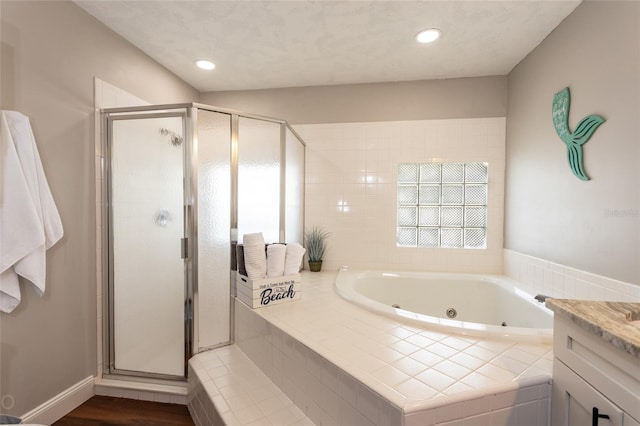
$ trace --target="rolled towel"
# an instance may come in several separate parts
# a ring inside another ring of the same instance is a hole
[[[260,233],[256,233],[246,234],[243,235],[243,246],[261,245],[264,247],[265,244],[263,235],[260,231]]]
[[[299,273],[302,265],[302,261],[306,250],[303,246],[297,243],[289,243],[286,247],[286,255],[285,260],[284,275],[288,275],[295,274]]]
[[[267,265],[264,240],[261,232],[254,234],[247,234],[243,235],[244,259],[248,278],[252,279],[252,280],[264,278],[267,272]]]
[[[267,277],[276,277],[284,275],[285,266],[286,248],[287,246],[283,244],[272,244],[267,246]]]

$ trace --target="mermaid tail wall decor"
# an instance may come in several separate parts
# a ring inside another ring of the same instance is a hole
[[[574,175],[580,179],[586,181],[591,179],[584,172],[582,147],[590,138],[596,129],[606,120],[598,115],[588,115],[581,120],[573,133],[569,129],[568,123],[570,106],[570,93],[568,87],[554,95],[552,109],[552,116],[555,129],[558,135],[567,147],[569,164]]]

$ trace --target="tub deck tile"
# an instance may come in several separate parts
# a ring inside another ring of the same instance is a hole
[[[231,345],[195,355],[189,362],[189,396],[188,407],[196,426],[275,425],[310,426],[314,424],[237,346]]]
[[[341,369],[350,373],[365,385],[408,413],[440,405],[448,405],[455,395],[486,396],[501,391],[514,390],[526,383],[548,383],[551,376],[553,355],[551,342],[545,343],[503,340],[472,335],[452,334],[438,330],[431,330],[372,313],[341,299],[334,290],[335,270],[317,273],[303,272],[302,283],[305,292],[302,300],[254,310],[264,319]]]

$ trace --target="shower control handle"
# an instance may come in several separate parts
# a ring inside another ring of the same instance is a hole
[[[183,259],[187,259],[188,257],[188,238],[181,238],[180,242],[181,250],[181,258]]]

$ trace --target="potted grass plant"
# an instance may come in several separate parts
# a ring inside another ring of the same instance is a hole
[[[308,257],[309,269],[313,272],[317,272],[321,271],[322,261],[326,248],[325,241],[330,234],[322,228],[315,225],[310,231],[305,231],[304,239]]]

